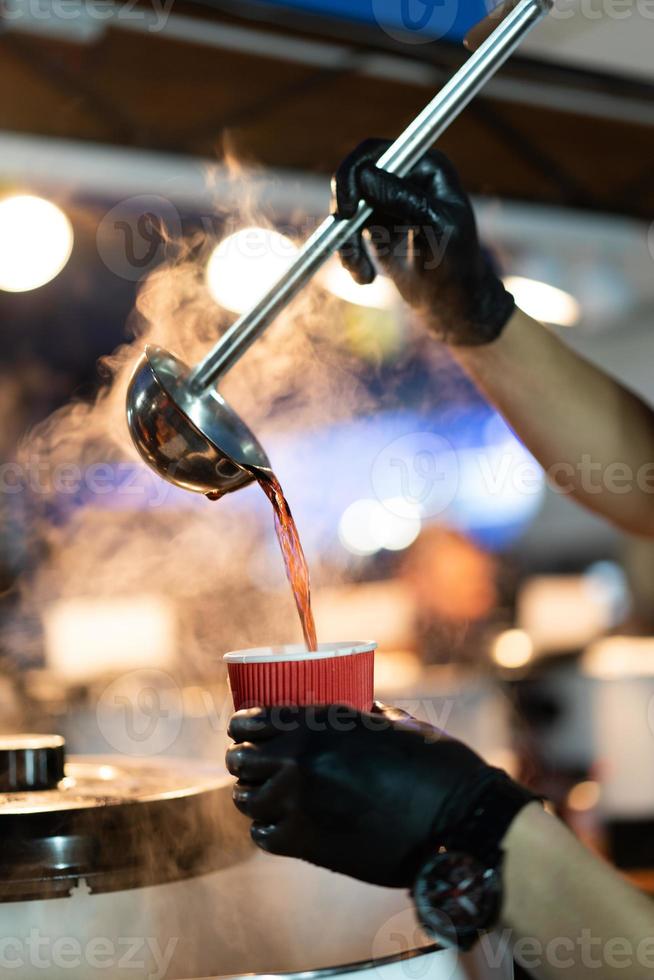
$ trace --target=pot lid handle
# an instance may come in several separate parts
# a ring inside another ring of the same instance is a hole
[[[0,793],[20,792],[53,789],[64,777],[65,755],[65,740],[58,735],[21,734],[19,735],[0,735]]]

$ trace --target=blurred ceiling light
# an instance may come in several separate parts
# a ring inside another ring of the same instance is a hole
[[[371,555],[383,549],[395,551],[403,550],[416,540],[421,530],[421,521],[417,511],[409,516],[398,516],[395,500],[380,502],[374,499],[360,499],[351,504],[344,512],[339,523],[339,537],[344,547],[354,555]]]
[[[578,322],[581,316],[581,307],[577,299],[569,293],[541,281],[520,276],[506,276],[504,280],[504,285],[514,296],[517,306],[530,316],[538,320],[565,327],[572,327]]]
[[[83,683],[104,675],[131,671],[138,668],[166,668],[173,664],[177,650],[177,616],[175,607],[166,597],[153,594],[134,594],[130,596],[82,597],[58,600],[46,608],[42,615],[43,622],[46,666],[58,677],[73,683]]]
[[[588,676],[604,680],[613,680],[623,678],[641,678],[654,676],[654,638],[631,636],[611,636],[594,642],[585,653],[582,663],[584,673]]]
[[[368,285],[360,285],[355,282],[350,275],[336,259],[327,264],[321,276],[321,282],[326,289],[338,298],[352,304],[370,308],[386,310],[392,307],[397,297],[395,287],[389,278],[378,274],[374,282]]]
[[[32,290],[42,286],[56,277],[66,265],[71,255],[74,238],[71,222],[59,207],[44,199],[30,195],[17,195],[0,200],[0,289],[9,292],[22,292]]]
[[[206,271],[206,281],[210,294],[217,303],[228,311],[238,314],[245,313],[269,290],[288,268],[297,252],[297,247],[289,238],[273,230],[260,227],[247,227],[224,239],[216,246],[209,259]]]
[[[580,812],[591,810],[599,804],[600,794],[600,787],[597,782],[588,780],[577,784],[569,792],[567,798],[567,806],[571,809]]]
[[[381,506],[378,501],[369,499],[361,499],[349,505],[341,517],[338,530],[340,541],[346,549],[353,554],[362,556],[373,554],[382,549],[374,530],[374,517]]]
[[[403,498],[394,497],[383,501],[381,514],[376,517],[375,523],[383,548],[393,551],[399,551],[408,548],[419,536],[422,526],[419,507]]]
[[[519,592],[517,604],[517,624],[527,632],[539,653],[552,653],[583,649],[609,628],[614,621],[613,611],[606,592],[590,585],[586,575],[556,575],[534,576],[526,581]]]
[[[509,629],[500,634],[495,640],[492,651],[493,660],[501,667],[509,669],[517,669],[523,667],[533,658],[533,644],[531,638],[525,631],[518,629]]]

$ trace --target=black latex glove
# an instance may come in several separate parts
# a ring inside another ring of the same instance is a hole
[[[375,210],[367,225],[377,264],[395,283],[403,298],[426,321],[438,338],[450,344],[470,346],[488,343],[496,339],[515,308],[514,301],[493,269],[489,258],[479,243],[475,219],[469,198],[461,186],[455,169],[443,153],[431,152],[414,169],[408,178],[400,178],[376,168],[376,162],[390,144],[386,141],[372,139],[364,142],[341,164],[333,180],[336,214],[348,218],[354,215],[362,199]],[[344,246],[340,253],[342,262],[358,283],[367,284],[374,280],[377,271],[360,232]]]
[[[448,832],[463,825],[488,787],[510,777],[490,766],[463,744],[393,708],[365,715],[345,707],[333,707],[254,709],[237,712],[228,731],[237,744],[226,753],[229,771],[239,779],[233,791],[236,806],[254,821],[251,830],[254,841],[265,851],[299,858],[380,886],[411,887],[422,863],[435,852]]]

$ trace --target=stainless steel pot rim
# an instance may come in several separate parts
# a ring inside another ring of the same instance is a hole
[[[252,973],[225,975],[218,975],[213,977],[199,978],[197,980],[241,980],[241,978],[257,978],[257,980],[266,980],[271,977],[277,980],[322,980],[329,977],[340,976],[380,967],[408,960],[431,953],[443,951],[443,947],[436,943],[430,943],[423,947],[406,951],[380,958],[354,962],[349,964],[306,971],[290,972]]]

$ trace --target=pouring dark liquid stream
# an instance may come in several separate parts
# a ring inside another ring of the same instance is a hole
[[[310,578],[307,564],[300,540],[298,530],[280,484],[274,474],[253,469],[253,474],[273,506],[276,533],[283,557],[288,579],[291,585],[303,632],[305,642],[308,651],[317,651],[317,640],[315,623],[311,605]]]
[[[311,605],[310,577],[308,567],[295,522],[281,486],[275,475],[271,472],[252,467],[249,471],[272,503],[276,533],[284,561],[287,577],[292,589],[302,628],[305,643],[308,651],[317,651],[317,639],[315,623]],[[206,494],[210,499],[218,499],[221,494]]]

